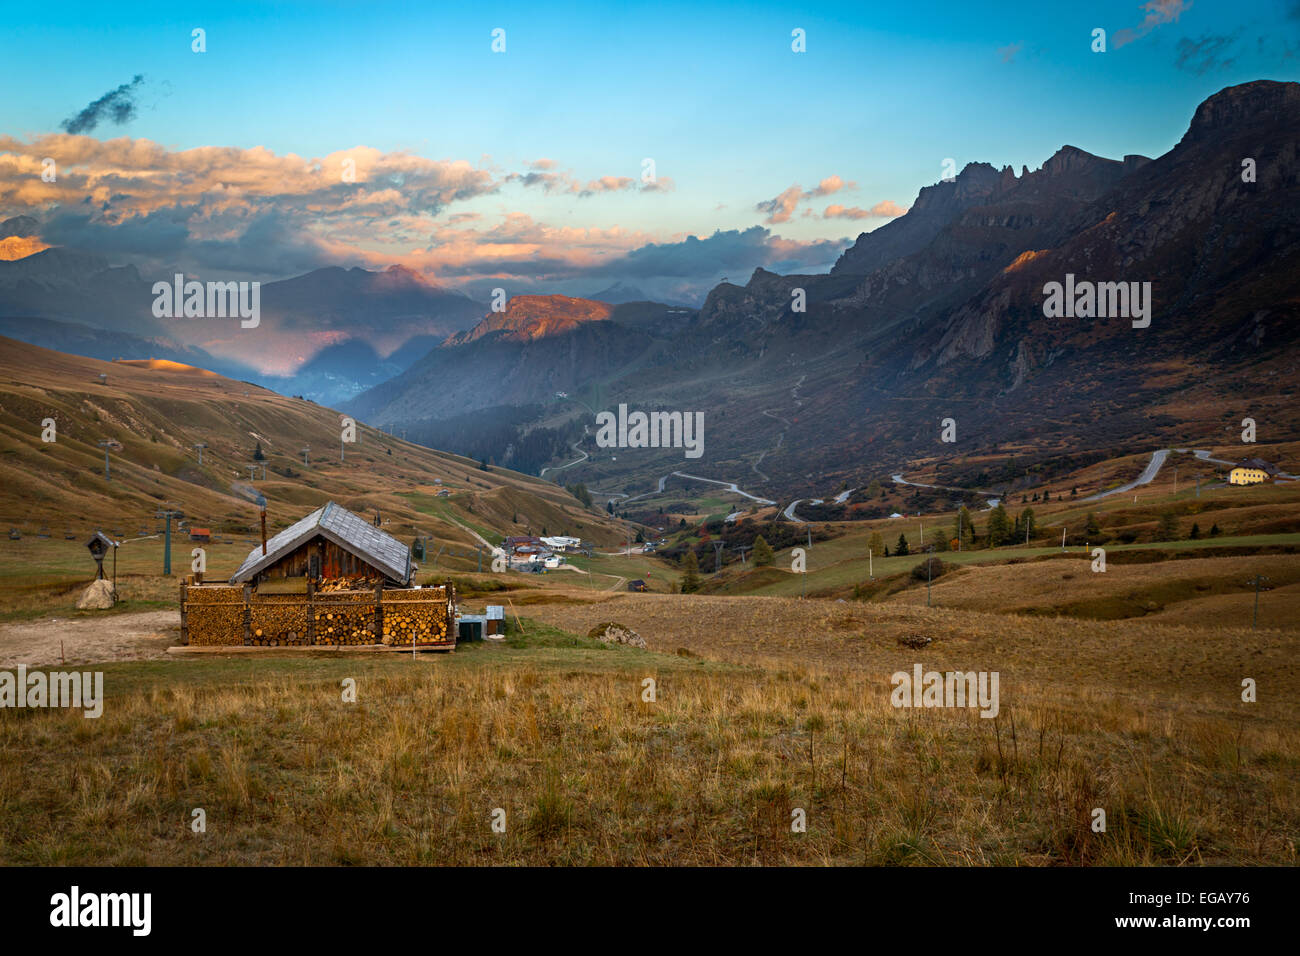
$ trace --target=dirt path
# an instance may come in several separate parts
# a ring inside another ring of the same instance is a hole
[[[65,658],[68,664],[163,658],[168,647],[179,643],[179,613],[173,609],[93,617],[57,618],[0,625],[0,667],[12,667],[20,663],[32,666],[59,666]]]

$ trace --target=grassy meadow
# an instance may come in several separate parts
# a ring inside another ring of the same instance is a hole
[[[449,655],[175,660],[104,665],[107,703],[98,721],[67,711],[0,711],[0,862],[11,864],[660,864],[1100,865],[1295,864],[1300,824],[1294,635],[1112,623],[1098,627],[996,615],[774,599],[763,604],[730,598],[612,595],[599,604],[534,607],[502,646],[466,645]],[[996,720],[958,709],[894,709],[887,675],[916,662],[929,668],[978,667],[1002,672],[1001,708]],[[608,619],[636,620],[651,649],[609,647],[545,622],[563,618],[576,628]],[[896,637],[918,631],[938,637],[930,648],[908,651]],[[1241,676],[1258,680],[1259,703],[1240,702]],[[195,807],[206,812],[206,833],[190,832]],[[358,702],[342,703],[340,687],[354,678]],[[1093,809],[1106,810],[1106,833],[1091,830]],[[795,809],[806,812],[807,833],[790,830]],[[490,828],[495,809],[505,810],[506,833]],[[656,680],[654,702],[642,697],[646,677]]]
[[[501,575],[427,564],[424,582],[452,573],[466,610],[507,603],[506,642],[462,645],[452,654],[167,655],[167,630],[104,664],[106,706],[96,721],[69,710],[0,710],[0,864],[220,865],[513,864],[700,865],[1296,865],[1300,828],[1300,676],[1293,665],[1300,650],[1300,537],[1292,523],[1300,488],[1269,487],[1188,500],[1171,486],[1134,501],[1052,502],[1034,509],[1057,539],[938,555],[948,567],[928,591],[912,554],[867,560],[870,532],[914,533],[917,518],[845,523],[808,550],[808,575],[791,574],[789,548],[768,568],[702,566],[706,594],[673,594],[682,570],[657,555],[600,553],[571,561],[580,571]],[[0,642],[12,658],[37,629],[93,628],[111,643],[115,623],[173,609],[192,544],[174,539],[171,577],[162,577],[162,538],[131,539],[117,554],[123,604],[112,612],[75,612],[75,600],[94,570],[83,541],[29,536],[0,543]],[[987,720],[974,709],[892,707],[890,674],[924,668],[999,673],[999,714]],[[1096,574],[1082,542],[1060,551],[1059,527],[1081,528],[1090,510],[1102,517],[1109,568]],[[208,577],[227,578],[255,542],[243,539],[208,545]],[[603,645],[586,634],[608,620],[634,627],[648,648]],[[1175,540],[1150,540],[1161,511],[1181,508]],[[421,496],[412,505],[462,523],[444,499]],[[1255,575],[1269,579],[1252,628]],[[69,630],[68,661],[100,660],[79,649]],[[652,594],[627,594],[630,578],[650,581]],[[192,810],[204,810],[206,833],[191,831]],[[1191,521],[1220,534],[1189,539]],[[356,682],[355,704],[340,697],[347,678]],[[1243,680],[1254,681],[1257,700],[1242,701]],[[505,833],[493,831],[494,811],[504,811]],[[1105,811],[1105,832],[1092,828],[1097,809]],[[801,810],[807,832],[791,828]]]

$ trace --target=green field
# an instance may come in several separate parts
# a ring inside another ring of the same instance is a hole
[[[798,575],[789,572],[792,554],[789,549],[777,553],[773,567],[787,572],[789,577],[744,589],[744,593],[771,596],[797,596],[805,586],[809,594],[869,581],[868,566],[872,568],[877,579],[909,571],[924,560],[924,556],[915,554],[898,557],[868,559],[865,555],[867,536],[857,535],[817,543],[807,551],[807,582],[801,582]],[[1197,550],[1238,547],[1253,548],[1276,545],[1300,547],[1300,534],[1278,534],[1207,539],[1105,545],[1106,553],[1148,549],[1171,550]],[[934,555],[945,563],[965,565],[1023,560],[1063,554],[1059,545],[1044,547],[1012,547],[942,552]],[[1063,552],[1083,558],[1089,557],[1089,550],[1072,545]]]

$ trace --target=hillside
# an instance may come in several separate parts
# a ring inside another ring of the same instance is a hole
[[[414,426],[502,405],[518,406],[554,403],[558,392],[581,396],[591,405],[604,381],[623,382],[644,364],[661,362],[672,352],[671,335],[694,315],[688,310],[644,302],[616,305],[558,295],[524,295],[511,298],[505,312],[489,314],[471,330],[449,338],[400,375],[364,393],[343,407],[380,425]],[[565,412],[581,407],[565,403]]]
[[[406,540],[419,531],[452,548],[471,549],[479,544],[471,528],[493,541],[505,534],[545,528],[602,542],[622,541],[623,530],[552,483],[496,468],[484,471],[474,461],[425,448],[362,425],[341,462],[339,412],[187,365],[166,361],[114,363],[66,355],[0,337],[0,524],[32,534],[87,536],[97,526],[132,537],[159,524],[153,513],[164,506],[181,510],[192,523],[225,534],[250,534],[257,522],[256,495],[267,497],[269,529],[276,531],[330,498],[369,517],[378,510],[388,531]],[[110,450],[111,480],[105,480],[102,440],[117,441],[122,447]],[[248,467],[258,445],[266,456],[264,480],[260,466],[251,480]],[[57,441],[41,442],[43,420],[57,423]],[[471,566],[470,558],[447,558],[447,566]],[[200,466],[194,444],[206,443]]]

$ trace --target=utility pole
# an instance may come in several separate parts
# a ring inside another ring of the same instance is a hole
[[[118,444],[115,440],[99,440],[98,446],[104,448],[105,460],[105,481],[111,480],[109,457],[109,452],[112,447]]]
[[[720,572],[721,568],[721,553],[725,546],[725,542],[714,542],[715,552],[715,573]]]
[[[869,576],[871,580],[874,580],[873,559],[873,553],[871,549],[869,549]]]
[[[257,467],[255,463],[244,466],[250,471],[250,482],[255,480],[255,474]]]
[[[810,550],[812,545],[811,536],[811,525],[809,524],[807,528],[807,546]]]
[[[1260,587],[1261,582],[1269,580],[1266,576],[1257,574],[1254,578],[1255,593],[1254,608],[1252,623],[1252,628],[1257,628],[1259,599]]]
[[[1061,548],[1063,552],[1066,550],[1066,529],[1063,525],[1062,534],[1062,541]]]
[[[165,536],[163,572],[164,576],[171,576],[171,522],[173,517],[178,518],[182,516],[182,512],[169,509],[165,509],[155,513],[155,517],[161,517],[165,519]]]
[[[198,450],[198,462],[201,467],[203,463],[203,450],[208,446],[204,443],[195,443],[192,447]]]

